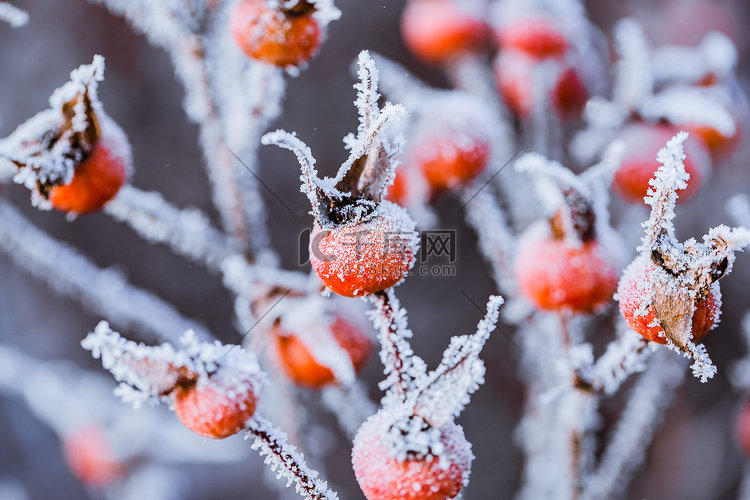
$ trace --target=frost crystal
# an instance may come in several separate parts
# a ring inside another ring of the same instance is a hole
[[[197,382],[199,387],[208,382],[209,377],[216,375],[221,377],[221,387],[234,393],[244,393],[251,390],[257,395],[266,379],[253,355],[238,346],[225,346],[216,341],[212,343],[200,343],[192,331],[186,331],[181,340],[182,348],[176,350],[169,342],[158,346],[148,346],[124,339],[118,333],[111,330],[107,322],[102,321],[81,343],[84,348],[91,351],[93,357],[102,360],[103,367],[112,373],[116,380],[122,382],[116,394],[137,407],[144,402],[155,402],[156,398],[168,396],[178,384]]]

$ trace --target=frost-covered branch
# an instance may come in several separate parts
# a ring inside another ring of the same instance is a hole
[[[338,500],[338,494],[330,489],[326,481],[318,477],[318,472],[308,467],[305,463],[303,455],[297,452],[295,447],[288,444],[286,435],[266,419],[256,416],[247,422],[247,429],[246,439],[254,438],[252,448],[260,451],[261,456],[265,456],[265,462],[274,471],[278,470],[278,478],[285,477],[288,486],[294,483],[297,492],[308,500]]]
[[[409,392],[414,389],[414,380],[420,374],[425,372],[424,362],[414,354],[408,340],[413,335],[407,324],[406,311],[400,307],[400,302],[391,288],[381,292],[377,292],[371,295],[371,300],[375,306],[374,310],[368,313],[378,333],[378,339],[381,345],[380,357],[383,364],[386,379],[380,383],[380,389],[386,391],[383,401],[383,406],[388,401],[405,401]]]
[[[619,389],[621,385],[630,375],[643,371],[646,367],[646,362],[656,348],[655,344],[649,342],[640,335],[628,329],[624,329],[621,335],[614,341],[609,344],[605,353],[598,359],[593,367],[586,383],[594,391],[600,391],[606,395],[612,395]]]
[[[118,271],[100,268],[73,248],[52,238],[37,228],[8,203],[0,203],[0,251],[5,253],[21,267],[48,284],[59,293],[74,298],[94,312],[102,315],[123,328],[134,329],[167,340],[176,340],[184,331],[192,329],[202,338],[211,338],[210,333],[201,325],[182,316],[175,308],[152,293],[139,289],[128,283],[125,277]]]
[[[661,423],[664,411],[670,403],[676,389],[682,384],[684,377],[683,363],[673,356],[669,356],[665,351],[661,351],[652,357],[645,372],[641,376],[630,394],[624,411],[613,432],[600,463],[586,483],[581,500],[608,500],[620,498],[633,475],[641,465],[646,456],[646,451],[655,431]]]
[[[0,4],[0,21],[4,21],[14,28],[18,28],[26,25],[29,20],[29,16],[27,12],[14,6],[8,2],[2,1]]]

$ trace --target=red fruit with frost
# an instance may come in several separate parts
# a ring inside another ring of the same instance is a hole
[[[306,2],[299,2],[296,7],[290,9],[272,8],[266,0],[241,0],[230,16],[230,30],[233,38],[246,55],[254,59],[279,67],[296,66],[308,61],[317,53],[321,43],[322,31],[317,19],[313,15],[315,8]]]
[[[644,256],[636,259],[626,269],[620,281],[617,292],[621,314],[631,329],[642,335],[648,340],[662,344],[667,342],[664,330],[658,323],[653,305],[654,290],[656,286],[662,287],[679,286],[677,279],[658,269],[651,259]],[[692,320],[692,341],[696,341],[705,335],[714,325],[718,317],[721,298],[718,283],[713,283],[707,296],[696,299]]]
[[[280,333],[275,335],[275,346],[282,367],[287,376],[298,385],[314,389],[318,389],[335,382],[335,376],[332,370],[317,360],[306,344],[295,335],[285,335]],[[356,373],[360,373],[365,366],[371,354],[373,345],[371,339],[354,325],[337,316],[330,326],[331,333],[338,344],[349,356]]]
[[[617,288],[618,274],[609,254],[605,252],[596,240],[574,243],[563,238],[545,237],[525,237],[520,244],[516,266],[518,283],[521,291],[538,309],[558,311],[568,310],[580,313],[591,313],[605,305],[611,300]]]
[[[534,87],[534,78],[546,78],[544,85],[548,88],[547,97],[557,115],[563,119],[575,119],[580,116],[588,99],[588,93],[580,77],[574,68],[566,68],[562,63],[555,65],[547,64],[545,72],[538,71],[538,61],[523,52],[515,50],[505,50],[499,53],[494,63],[495,77],[499,92],[510,111],[515,115],[522,118],[529,118],[533,112],[535,104]]]
[[[105,486],[120,478],[124,470],[124,466],[116,457],[106,436],[98,426],[91,425],[78,429],[65,437],[63,441],[63,451],[68,464],[75,475],[82,483],[97,486]]]
[[[127,160],[117,153],[107,140],[100,138],[94,145],[92,150],[75,168],[73,177],[70,183],[53,187],[49,194],[49,200],[54,208],[60,211],[81,214],[91,213],[102,209],[104,205],[114,197],[127,180]]]
[[[750,399],[746,399],[736,419],[734,427],[735,438],[737,443],[744,454],[750,459]]]
[[[252,385],[246,382],[229,386],[219,377],[205,381],[186,385],[177,385],[175,392],[174,406],[177,416],[186,427],[195,433],[206,438],[219,439],[225,438],[235,434],[244,429],[245,423],[254,413],[257,403],[257,396]]]
[[[614,175],[613,186],[618,194],[626,201],[632,203],[642,202],[649,188],[649,181],[654,175],[660,165],[656,158],[658,151],[680,130],[670,125],[641,123],[637,123],[628,126],[619,134],[619,139],[623,141],[625,147],[620,167]],[[679,196],[677,203],[683,202],[694,196],[710,174],[712,168],[709,153],[703,141],[695,136],[691,136],[684,144],[686,157],[684,161],[686,171],[690,176],[687,188],[678,192]]]
[[[723,133],[709,125],[692,123],[688,123],[683,126],[693,137],[700,137],[708,148],[712,158],[716,165],[733,154],[738,148],[740,141],[740,130],[736,128],[734,134]]]
[[[352,463],[357,481],[367,500],[445,500],[455,498],[468,479],[472,457],[470,444],[466,441],[462,429],[453,423],[446,424],[441,430],[439,442],[435,448],[439,448],[426,456],[410,455],[404,460],[399,460],[389,444],[388,433],[393,417],[387,412],[381,411],[366,420],[355,437],[352,452]]]
[[[386,289],[398,283],[406,276],[414,261],[414,223],[403,208],[388,201],[382,201],[369,220],[357,223],[347,223],[329,228],[322,228],[316,223],[310,237],[310,259],[313,269],[328,288],[339,295],[350,297],[366,295]]]
[[[436,133],[424,139],[413,148],[413,160],[421,169],[427,182],[434,191],[441,191],[458,187],[476,178],[486,167],[490,158],[490,147],[486,141],[475,137],[471,133],[457,131],[449,134]]]
[[[490,27],[484,22],[461,10],[455,0],[410,0],[403,11],[401,19],[401,34],[406,47],[417,57],[425,62],[435,64],[443,64],[463,54],[481,49],[487,44],[490,37]]]
[[[538,59],[563,57],[568,48],[568,40],[550,20],[542,18],[522,18],[496,30],[496,36],[501,48],[521,51],[530,56]]]

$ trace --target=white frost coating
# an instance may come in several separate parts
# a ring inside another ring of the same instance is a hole
[[[71,247],[53,239],[37,228],[7,203],[0,203],[0,250],[10,256],[18,265],[44,281],[57,292],[74,298],[94,312],[125,328],[132,328],[166,340],[176,340],[183,331],[190,329],[195,331],[203,338],[212,338],[211,334],[201,325],[184,317],[172,306],[153,294],[137,288],[128,283],[122,274],[112,269],[102,269]]]
[[[652,62],[656,79],[661,82],[672,81],[684,84],[694,84],[713,73],[720,81],[726,79],[734,73],[738,60],[737,49],[729,38],[721,32],[713,31],[708,33],[697,47],[674,46],[670,45],[660,46],[653,51]]]
[[[650,57],[650,48],[641,26],[636,20],[629,18],[618,22],[614,29],[614,33],[616,48],[620,58],[615,64],[615,83],[613,91],[613,101],[626,109],[636,109],[644,99],[652,94],[654,82]]]
[[[681,131],[667,142],[666,146],[657,153],[657,160],[662,164],[657,171],[654,178],[649,181],[650,186],[647,195],[644,199],[645,203],[652,207],[650,218],[641,225],[647,230],[642,240],[642,245],[638,247],[638,251],[650,251],[661,231],[665,232],[668,240],[676,241],[673,222],[675,215],[674,210],[678,196],[676,191],[686,187],[690,176],[686,171],[683,161],[685,158],[683,142],[689,137],[687,132]]]
[[[607,395],[612,395],[618,390],[623,382],[632,374],[641,372],[646,369],[646,362],[654,351],[658,348],[655,343],[649,342],[640,335],[629,329],[624,329],[619,337],[608,345],[606,352],[599,358],[593,367],[591,374],[592,385],[595,389],[603,391]]]
[[[681,385],[684,377],[683,364],[675,357],[665,355],[665,350],[661,350],[652,357],[647,370],[641,375],[629,396],[625,409],[612,434],[600,463],[584,486],[581,500],[607,500],[620,497],[633,475],[644,460],[647,447],[651,440],[653,434],[662,421],[664,411],[669,405],[676,389]]]
[[[287,443],[287,437],[285,433],[276,427],[270,422],[258,416],[254,416],[248,422],[247,433],[244,439],[254,439],[252,448],[258,450],[264,458],[264,462],[273,471],[278,471],[277,479],[286,478],[288,488],[294,482],[296,491],[302,496],[309,500],[338,500],[338,494],[330,489],[326,481],[318,477],[318,472],[308,467],[305,462],[302,454],[297,452],[295,447]]]
[[[124,339],[110,328],[107,322],[102,321],[80,344],[97,359],[101,358],[103,367],[111,372],[116,380],[122,383],[117,394],[136,408],[146,402],[150,403],[170,392],[179,378],[178,369],[184,368],[196,375],[198,387],[208,382],[210,376],[220,377],[222,384],[215,384],[215,388],[225,390],[229,396],[246,393],[251,390],[257,397],[266,378],[253,354],[236,345],[223,345],[216,341],[212,343],[199,343],[194,332],[187,330],[181,338],[182,346],[178,349],[167,343],[156,346],[149,346]]]
[[[642,102],[638,112],[647,120],[657,122],[662,119],[674,124],[681,125],[695,124],[709,126],[722,134],[730,137],[735,135],[737,131],[736,122],[729,111],[703,88],[686,86],[672,87]]]
[[[4,21],[14,28],[18,28],[26,25],[29,20],[29,16],[27,12],[18,8],[7,2],[0,2],[0,21]]]
[[[417,381],[415,400],[415,411],[434,427],[439,429],[456,418],[468,402],[471,394],[476,391],[484,381],[485,368],[483,362],[479,359],[479,355],[492,330],[494,330],[498,319],[499,308],[505,300],[499,296],[491,296],[487,305],[487,314],[478,324],[476,333],[472,335],[456,336],[452,337],[449,347],[444,351],[443,358],[439,366],[425,377],[420,377]]]

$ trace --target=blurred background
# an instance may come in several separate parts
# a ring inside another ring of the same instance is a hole
[[[198,127],[188,122],[182,109],[183,90],[176,81],[168,55],[102,7],[82,0],[15,0],[11,3],[30,12],[30,24],[17,30],[0,23],[0,137],[8,136],[16,126],[46,107],[50,92],[67,80],[70,71],[99,53],[106,58],[105,80],[98,90],[107,112],[126,132],[133,147],[135,170],[132,183],[143,190],[158,190],[176,206],[197,206],[217,221],[197,144]],[[740,337],[740,321],[749,308],[750,257],[739,254],[734,273],[722,281],[724,304],[721,325],[704,340],[720,374],[706,385],[688,376],[647,454],[647,466],[636,476],[627,498],[718,500],[735,498],[745,461],[732,436],[733,420],[744,395],[733,392],[726,378],[732,361],[745,354]],[[441,70],[421,65],[403,49],[398,26],[404,0],[335,0],[343,16],[331,24],[321,52],[298,77],[288,77],[283,115],[271,126],[295,131],[311,148],[323,174],[332,174],[347,157],[341,139],[357,126],[351,65],[360,50],[371,49],[404,64],[413,74],[440,88],[448,84]],[[0,194],[51,235],[82,250],[99,265],[124,271],[133,284],[148,289],[176,305],[183,314],[201,321],[224,342],[236,342],[232,301],[217,276],[145,241],[101,213],[69,222],[58,212],[39,212],[29,206],[27,189],[7,184]],[[523,400],[523,389],[515,376],[519,354],[509,337],[515,332],[507,325],[491,337],[483,356],[488,369],[486,381],[460,418],[476,456],[465,499],[509,499],[518,487],[521,459],[512,438]],[[443,227],[457,230],[457,274],[453,277],[414,277],[399,288],[399,296],[408,311],[415,351],[434,367],[451,335],[472,333],[481,314],[463,293],[482,306],[495,288],[476,249],[475,234],[462,223],[459,200],[445,196],[436,206]],[[101,364],[80,348],[80,340],[101,320],[71,299],[61,298],[17,268],[0,253],[0,340],[40,359],[65,358],[98,372]],[[594,0],[587,2],[592,21],[607,35],[616,19],[633,15],[640,19],[653,43],[697,44],[708,31],[719,28],[739,46],[741,84],[748,92],[750,7],[741,0],[678,0],[646,1]],[[97,493],[84,489],[67,469],[57,438],[18,398],[0,395],[0,485],[21,485],[31,499],[97,498]],[[273,241],[285,268],[297,270],[298,234],[310,225],[308,201],[298,190],[298,166],[290,153],[264,147],[260,148],[259,177],[296,213],[292,215],[271,195],[265,192]],[[262,459],[253,452],[236,464],[185,465],[188,499],[274,499],[278,491],[265,480]],[[733,224],[723,207],[731,194],[750,191],[746,143],[733,158],[720,167],[701,194],[678,210],[678,236],[683,240],[721,223]],[[346,438],[336,434],[326,472],[343,498],[362,499],[351,470]],[[381,397],[376,385],[383,371],[375,356],[364,373],[373,400]],[[604,405],[604,418],[616,419],[625,389]],[[633,253],[641,230],[637,224],[626,237]],[[613,220],[619,224],[625,205],[615,198]],[[328,415],[313,416],[326,425],[333,423]],[[647,217],[646,210],[629,218],[637,222]]]

